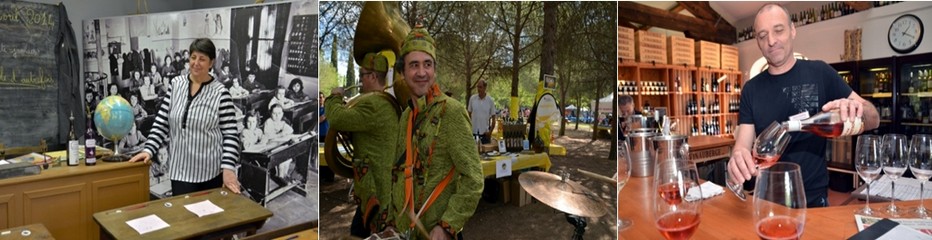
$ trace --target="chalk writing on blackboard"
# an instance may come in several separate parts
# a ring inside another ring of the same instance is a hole
[[[16,58],[27,57],[36,57],[40,55],[40,51],[38,48],[31,46],[13,46],[10,44],[5,44],[0,41],[0,55],[8,57]]]
[[[58,87],[52,76],[42,71],[34,72],[21,72],[15,69],[8,70],[1,66],[0,67],[0,89],[48,89]]]
[[[8,24],[17,23],[25,24],[27,28],[38,27],[45,27],[50,28],[56,25],[52,13],[28,6],[11,6],[13,7],[0,8],[0,23]]]

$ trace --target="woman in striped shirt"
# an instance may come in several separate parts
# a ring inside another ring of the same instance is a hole
[[[180,75],[172,80],[166,94],[161,103],[144,149],[133,157],[130,162],[142,161],[148,163],[153,155],[166,143],[172,144],[166,157],[169,159],[167,175],[171,181],[173,196],[224,186],[235,193],[240,193],[240,186],[235,171],[239,156],[240,140],[236,125],[234,105],[230,94],[222,83],[209,74],[210,69],[216,56],[215,46],[209,39],[203,38],[194,41],[190,46],[189,74]]]

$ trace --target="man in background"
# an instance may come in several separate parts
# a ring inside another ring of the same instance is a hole
[[[468,103],[468,110],[472,125],[472,132],[480,138],[482,144],[487,144],[491,142],[491,133],[495,126],[495,122],[494,118],[496,110],[493,98],[487,95],[487,83],[483,80],[479,80],[476,86],[477,90],[477,94],[471,96]]]

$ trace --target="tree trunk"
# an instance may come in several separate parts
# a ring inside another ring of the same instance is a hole
[[[351,55],[348,57],[347,66],[346,77],[345,75],[346,80],[344,88],[347,88],[356,84],[356,76],[354,64],[354,59]],[[347,92],[345,96],[350,96],[354,95],[355,92],[360,89],[361,86],[353,90]]]
[[[602,90],[601,86],[596,88],[596,92],[595,105],[593,111],[594,115],[593,118],[594,121],[592,125],[592,139],[590,140],[596,140],[597,138],[598,133],[599,117],[600,116],[599,112],[600,98]]]
[[[331,48],[331,55],[330,62],[332,66],[336,68],[337,67],[338,57],[337,37],[334,37],[333,40]]]
[[[613,159],[614,156],[617,156],[618,136],[619,132],[618,131],[620,128],[616,125],[620,123],[618,123],[618,95],[613,93],[613,102],[612,115],[613,117],[610,125],[611,129],[612,134],[611,135],[611,145],[610,152],[609,159]],[[617,89],[617,83],[616,86]]]

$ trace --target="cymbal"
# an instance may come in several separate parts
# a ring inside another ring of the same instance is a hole
[[[575,215],[587,217],[600,217],[608,212],[603,206],[601,199],[591,193],[592,191],[581,185],[570,180],[562,181],[560,176],[546,172],[534,171],[521,173],[519,177],[519,182],[524,190],[542,202],[558,210]]]

